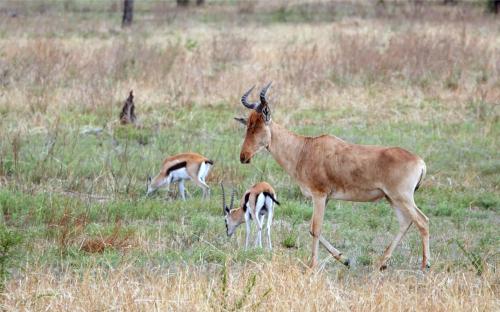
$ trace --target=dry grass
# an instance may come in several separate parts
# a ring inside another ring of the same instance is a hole
[[[494,20],[469,15],[461,18],[451,17],[441,23],[423,18],[411,20],[401,25],[401,20],[347,18],[331,24],[271,24],[265,27],[235,24],[221,31],[218,25],[181,25],[172,32],[156,30],[154,25],[142,24],[129,31],[117,31],[112,23],[101,22],[88,37],[31,36],[20,39],[8,31],[16,25],[4,24],[7,33],[0,41],[3,56],[0,65],[4,95],[0,100],[1,111],[17,112],[35,126],[43,126],[43,119],[63,109],[82,112],[99,112],[111,115],[110,104],[121,100],[125,91],[132,88],[140,91],[137,98],[153,106],[146,109],[154,109],[160,106],[184,106],[193,103],[207,105],[224,100],[235,104],[242,90],[257,82],[273,80],[280,106],[301,107],[345,107],[338,94],[356,95],[347,104],[361,110],[371,110],[375,107],[390,118],[399,118],[384,108],[388,106],[384,98],[412,97],[416,103],[430,97],[437,97],[454,105],[450,113],[431,112],[417,116],[423,118],[439,113],[459,121],[467,109],[454,103],[477,99],[493,104],[499,97],[500,46]],[[48,22],[46,32],[55,31],[43,15],[37,18],[36,24],[43,25]],[[373,93],[358,92],[368,85],[380,90]]]
[[[384,273],[371,273],[361,277],[345,270],[333,275],[325,271],[311,273],[295,263],[285,259],[276,258],[267,263],[249,263],[241,265],[228,265],[222,268],[213,267],[209,270],[190,267],[166,272],[152,268],[145,270],[138,270],[128,266],[111,271],[99,269],[76,274],[69,268],[60,272],[59,277],[39,268],[25,268],[26,272],[23,278],[12,281],[7,285],[3,308],[7,310],[49,310],[53,311],[84,310],[149,311],[153,310],[170,311],[230,311],[238,309],[257,311],[419,311],[493,311],[499,309],[499,275],[488,271],[482,278],[470,273],[459,272],[425,273],[411,271],[399,271]]]

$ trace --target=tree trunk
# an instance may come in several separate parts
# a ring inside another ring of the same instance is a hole
[[[123,12],[122,23],[122,27],[126,27],[131,25],[132,24],[133,16],[133,0],[124,0]]]
[[[205,1],[206,0],[196,0],[196,5],[199,6],[204,5]]]
[[[189,0],[177,0],[177,6],[180,6],[185,7],[189,5]]]

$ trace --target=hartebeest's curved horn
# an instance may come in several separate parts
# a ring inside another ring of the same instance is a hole
[[[231,194],[231,196],[230,209],[233,209],[234,207],[234,198],[235,192],[233,187]]]
[[[268,103],[266,98],[266,94],[272,83],[273,82],[269,82],[261,91],[260,95],[260,99],[261,105],[267,105]]]
[[[252,103],[248,103],[247,99],[248,95],[252,92],[255,87],[255,84],[254,86],[250,88],[247,92],[245,92],[241,99],[241,103],[247,108],[252,109],[256,109],[259,107],[259,103],[256,102]]]
[[[219,184],[221,185],[222,193],[222,206],[224,214],[226,213],[226,201],[224,187],[222,182]]]

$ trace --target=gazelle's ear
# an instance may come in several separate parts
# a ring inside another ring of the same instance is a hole
[[[148,176],[147,180],[148,184],[150,184],[152,180],[152,177],[150,176]]]
[[[230,213],[230,209],[226,206],[225,205],[225,209],[224,212],[225,210],[225,215],[229,214]]]
[[[245,118],[241,118],[235,117],[234,119],[239,122],[246,126],[247,124],[247,119]]]

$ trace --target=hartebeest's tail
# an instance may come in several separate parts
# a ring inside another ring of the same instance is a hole
[[[421,174],[418,182],[414,190],[415,191],[417,191],[419,188],[423,179],[425,178],[426,172],[426,166],[424,162],[423,161],[423,165]]]

